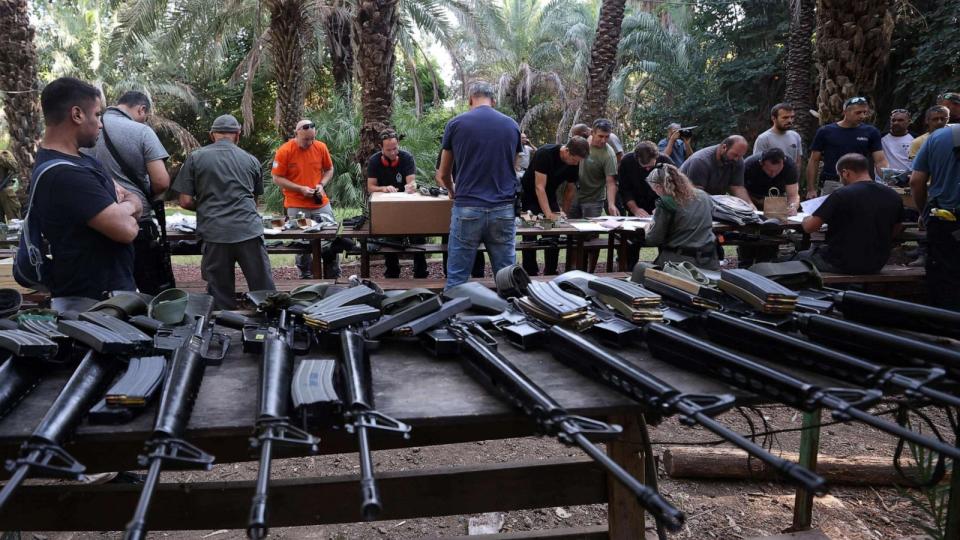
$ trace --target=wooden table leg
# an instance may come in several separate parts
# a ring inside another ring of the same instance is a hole
[[[799,455],[799,464],[811,471],[816,471],[817,458],[819,449],[820,429],[819,425],[821,420],[822,410],[818,408],[811,412],[804,413],[802,421],[802,428]],[[812,525],[813,502],[814,494],[806,489],[798,488],[796,492],[793,523],[787,532],[793,532],[809,530]]]
[[[311,266],[311,270],[314,276],[318,276],[320,280],[328,278],[324,273],[324,266],[322,263],[322,242],[319,238],[311,241],[311,251],[312,257]]]
[[[608,532],[610,540],[636,540],[643,539],[645,534],[645,517],[644,510],[633,493],[617,481],[612,475],[608,475],[607,485],[608,495]],[[643,425],[645,421],[642,415],[625,415],[612,417],[610,422],[620,424],[624,429],[619,438],[607,443],[607,452],[616,462],[639,481],[645,482],[644,457],[651,453],[650,447],[642,444]]]
[[[606,267],[606,272],[610,273],[613,272],[614,255],[616,238],[617,238],[618,234],[614,232],[610,232],[608,235],[607,256]]]
[[[567,234],[566,238],[565,257],[565,264],[564,268],[566,272],[576,268],[576,260],[574,251],[575,249],[572,235]]]
[[[370,264],[368,247],[366,238],[362,238],[360,242],[361,271],[361,278],[369,278],[370,274]]]
[[[620,233],[618,237],[617,251],[618,255],[618,271],[623,272],[628,272],[633,269],[628,268],[629,264],[628,258],[628,238],[626,233]]]
[[[576,257],[577,255],[576,269],[584,271],[588,271],[588,255],[585,248],[585,242],[583,236],[577,236],[576,241]]]

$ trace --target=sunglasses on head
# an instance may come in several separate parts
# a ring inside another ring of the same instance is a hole
[[[960,103],[960,94],[952,92],[948,92],[943,94],[938,97],[938,101],[951,101],[955,102]]]
[[[863,97],[854,97],[847,99],[844,103],[843,107],[846,108],[852,105],[867,104],[867,98]]]
[[[909,115],[910,114],[908,110],[904,109],[893,109],[895,110],[891,111],[891,115],[896,114],[900,114],[900,113]]]
[[[303,125],[298,129],[303,130],[307,130],[315,128],[315,124],[311,123],[308,123]]]

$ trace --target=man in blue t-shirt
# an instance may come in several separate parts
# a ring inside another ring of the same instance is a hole
[[[926,225],[928,252],[926,262],[926,277],[931,303],[939,307],[960,311],[960,124],[953,124],[933,132],[921,148],[914,161],[910,184],[912,195],[917,208],[922,210],[922,219]]]
[[[101,100],[99,90],[78,79],[63,77],[48,84],[41,94],[41,104],[45,125],[45,134],[40,144],[35,167],[55,159],[69,162],[52,166],[35,182],[31,214],[35,212],[39,220],[42,233],[49,243],[53,262],[51,293],[53,309],[83,311],[104,297],[105,291],[118,290],[136,291],[133,274],[134,259],[132,243],[139,232],[138,220],[143,210],[141,199],[115,183],[98,160],[80,153],[80,148],[90,148],[95,145],[100,129]]]
[[[865,97],[853,97],[846,100],[843,105],[843,117],[840,121],[820,127],[817,131],[810,148],[811,152],[807,167],[807,182],[806,199],[815,198],[818,194],[818,189],[823,187],[824,182],[829,181],[839,183],[839,178],[836,172],[836,164],[840,157],[850,153],[860,154],[866,158],[870,164],[871,177],[882,168],[889,166],[883,152],[880,131],[873,126],[865,123],[871,112]],[[823,160],[823,169],[818,173],[818,167]]]
[[[484,244],[489,254],[493,273],[515,263],[515,200],[517,189],[517,180],[514,167],[517,156],[522,150],[519,126],[515,121],[495,110],[495,88],[485,81],[471,84],[469,99],[470,110],[449,121],[444,130],[441,159],[436,175],[437,182],[447,188],[454,201],[449,238],[446,289],[467,282],[480,242]],[[454,166],[457,172],[456,182],[451,178]]]

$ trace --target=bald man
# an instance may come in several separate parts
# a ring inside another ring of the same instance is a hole
[[[695,152],[685,160],[680,169],[696,186],[712,195],[717,195],[729,193],[754,206],[747,190],[744,186],[744,162],[743,158],[749,150],[749,145],[745,138],[739,135],[730,135],[717,145],[709,146]]]
[[[335,218],[324,186],[333,178],[334,170],[332,159],[326,145],[316,139],[316,126],[311,120],[303,119],[296,124],[294,138],[289,140],[278,148],[271,169],[273,181],[282,189],[284,196],[284,205],[288,217],[295,218],[301,213],[319,223],[325,221],[334,222]],[[296,264],[300,271],[302,279],[313,279],[310,254],[302,254],[296,256]],[[338,277],[340,272],[336,254],[332,254],[324,260],[326,277]]]

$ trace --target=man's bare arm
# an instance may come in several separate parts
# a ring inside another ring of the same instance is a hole
[[[889,166],[887,159],[882,151],[876,151],[872,153],[872,155],[874,161],[876,173],[878,176],[881,175],[881,168],[888,168]]]
[[[315,189],[297,184],[284,177],[273,174],[272,176],[273,182],[282,188],[290,191],[297,192],[305,196],[311,196],[315,193]]]
[[[451,151],[444,149],[441,153],[441,157],[440,164],[436,172],[435,178],[438,184],[448,190],[451,198],[454,198],[454,188],[452,176],[453,159],[453,155]]]
[[[929,177],[929,173],[922,171],[915,170],[911,173],[909,184],[910,184],[911,192],[916,208],[922,212],[925,209],[927,201],[927,184]]]
[[[808,234],[819,231],[823,224],[823,220],[819,217],[811,215],[805,218],[802,223],[802,227],[804,231]]]
[[[195,198],[191,195],[181,194],[180,193],[178,197],[178,202],[180,207],[187,210],[196,211],[196,202]]]
[[[164,192],[169,188],[171,181],[169,174],[165,166],[164,160],[154,160],[146,163],[146,168],[150,181],[151,189],[152,193],[147,194],[149,199]]]
[[[729,189],[731,194],[747,202],[751,207],[755,208],[747,190],[744,186],[730,186]]]
[[[606,175],[606,184],[607,202],[608,206],[607,211],[610,216],[619,216],[620,214],[616,204],[617,186],[615,177],[611,175]]]
[[[119,243],[128,244],[133,243],[139,232],[139,225],[133,214],[140,215],[132,203],[128,201],[114,203],[108,206],[87,222],[88,226],[114,241]]]
[[[819,172],[819,164],[822,158],[822,153],[819,151],[811,151],[807,166],[806,175],[806,180],[807,188],[806,199],[816,198],[817,194],[817,179]]]

